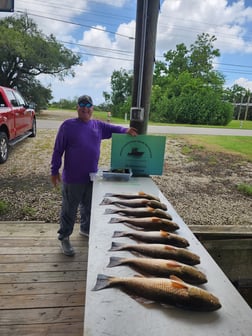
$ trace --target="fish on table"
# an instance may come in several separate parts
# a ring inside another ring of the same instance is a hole
[[[200,263],[200,257],[196,254],[184,248],[181,248],[170,245],[164,244],[150,244],[146,243],[132,244],[112,242],[111,249],[110,247],[109,251],[128,251],[132,253],[147,256],[154,258],[171,259],[190,265],[196,265]]]
[[[105,197],[116,197],[124,199],[144,198],[146,199],[155,200],[160,202],[160,198],[150,194],[146,193],[142,191],[140,191],[136,193],[107,193],[106,192]]]
[[[125,231],[114,231],[112,238],[125,237],[127,237],[137,241],[139,241],[152,244],[156,243],[163,244],[167,244],[179,247],[188,247],[189,243],[187,239],[177,234],[171,233],[167,231],[161,230],[157,231]]]
[[[95,286],[92,290],[95,291],[101,290],[107,288],[118,288],[125,292],[139,302],[143,304],[158,303],[164,305],[172,305],[184,309],[203,312],[215,311],[221,308],[221,304],[218,298],[211,293],[203,289],[193,285],[191,285],[172,275],[169,279],[165,278],[149,277],[123,277],[109,276],[102,274],[98,274]]]
[[[128,217],[124,216],[126,217],[111,217],[108,223],[121,223],[134,228],[134,229],[152,231],[158,231],[163,230],[171,232],[175,231],[179,229],[179,225],[176,223],[168,219],[157,217],[149,217],[133,218]]]
[[[130,199],[124,200],[126,199],[121,199],[113,200],[107,197],[105,197],[100,204],[101,205],[111,205],[109,204],[127,207],[137,208],[147,206],[145,207],[150,207],[156,209],[156,208],[161,209],[166,211],[167,209],[167,205],[156,200],[152,200],[141,198]]]
[[[126,265],[132,268],[136,271],[141,273],[146,276],[168,277],[172,275],[178,276],[182,280],[191,284],[199,285],[207,282],[207,278],[205,274],[193,266],[191,266],[178,262],[174,260],[170,260],[138,257],[138,258],[132,257],[134,258],[124,257],[124,258],[112,256],[109,263],[106,267],[113,267]]]
[[[167,219],[172,220],[172,216],[167,212],[161,209],[156,209],[149,207],[142,207],[140,208],[118,208],[114,209],[110,208],[105,209],[105,214],[113,214],[117,213],[121,215],[136,217],[156,217],[163,218]]]

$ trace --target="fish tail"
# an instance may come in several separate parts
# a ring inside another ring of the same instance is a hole
[[[110,219],[108,223],[117,223],[121,222],[120,218],[118,218],[114,217],[113,219],[113,217],[111,218]]]
[[[92,291],[96,291],[106,288],[110,287],[111,281],[109,280],[113,277],[102,274],[98,274],[97,277],[96,283],[93,289],[92,290]]]
[[[115,242],[112,242],[111,247],[109,250],[110,251],[117,251],[122,249],[123,245],[123,244]]]
[[[112,204],[112,201],[108,198],[105,197],[100,204],[101,205],[105,205]]]
[[[116,211],[110,208],[106,208],[108,209],[105,209],[105,214],[111,214],[116,213]]]
[[[118,266],[122,264],[122,258],[118,257],[116,257],[112,256],[111,258],[110,256],[110,261],[108,265],[106,266],[109,267],[113,267]]]
[[[114,231],[112,238],[120,237],[124,237],[124,232],[122,231]]]
[[[112,193],[107,193],[103,196],[106,197],[113,197],[115,195]]]

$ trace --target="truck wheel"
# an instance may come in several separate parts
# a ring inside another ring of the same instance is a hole
[[[35,137],[36,135],[37,128],[36,127],[36,119],[34,118],[32,123],[32,127],[30,131],[32,132],[30,136],[28,137]]]
[[[0,132],[0,164],[6,162],[8,157],[9,150],[8,143],[8,139],[6,133],[2,132]]]

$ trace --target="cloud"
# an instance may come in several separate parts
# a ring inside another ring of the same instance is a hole
[[[208,33],[217,37],[217,41],[215,46],[223,52],[233,53],[239,51],[243,48],[244,52],[252,53],[251,42],[247,42],[250,35],[246,28],[245,24],[252,23],[252,7],[245,7],[244,0],[239,0],[230,4],[225,0],[209,0],[207,1],[193,0],[186,2],[182,0],[165,0],[162,5],[159,20],[157,42],[157,46],[158,50],[165,50],[174,49],[176,45],[183,42],[188,46],[196,40],[198,34],[204,33]]]
[[[15,10],[26,11],[35,15],[30,16],[45,34],[54,34],[59,41],[73,42],[79,45],[66,44],[67,47],[80,54],[82,58],[82,65],[75,67],[76,77],[67,77],[63,83],[55,78],[43,76],[43,83],[52,85],[54,98],[58,100],[65,97],[72,98],[86,92],[93,96],[95,101],[100,104],[103,100],[102,91],[110,91],[110,78],[114,70],[122,68],[129,70],[133,69],[135,27],[135,14],[136,0],[132,5],[132,0],[98,0],[94,1],[82,0],[75,0],[69,4],[60,0],[54,0],[45,6],[44,2],[37,0],[15,0]],[[188,48],[197,38],[197,34],[208,33],[217,37],[215,47],[220,49],[222,62],[228,63],[228,56],[237,56],[236,63],[239,62],[239,54],[252,54],[251,30],[252,18],[252,5],[246,5],[244,0],[229,1],[225,0],[192,0],[188,1],[182,0],[162,0],[158,20],[156,48],[157,59],[163,60],[162,54],[171,49],[175,49],[177,44],[184,43]],[[239,75],[234,79],[249,85],[251,81],[245,78],[237,79]],[[134,9],[130,17],[126,16],[129,8]]]
[[[247,80],[249,79],[244,78],[240,78],[236,80],[235,79],[234,84],[238,84],[240,86],[244,87],[246,89],[250,90],[252,93],[252,81]]]

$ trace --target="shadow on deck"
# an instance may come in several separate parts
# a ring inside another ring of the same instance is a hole
[[[46,336],[67,335],[82,336],[85,304],[85,295],[88,249],[88,239],[78,235],[78,225],[72,236],[71,240],[76,250],[76,254],[73,258],[62,255],[56,233],[59,225],[42,222],[21,222],[0,222],[0,335],[7,336],[28,336],[35,335]]]

